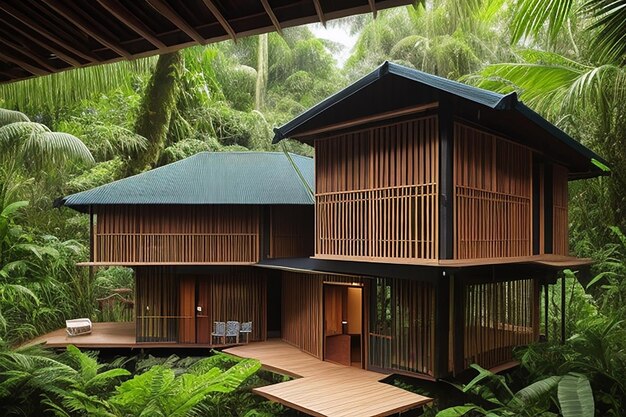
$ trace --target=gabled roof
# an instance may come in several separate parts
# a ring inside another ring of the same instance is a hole
[[[288,205],[313,205],[312,191],[314,184],[313,172],[314,166],[313,159],[293,154],[287,154],[280,152],[202,152],[183,160],[63,198],[60,204],[85,212],[90,205],[191,204],[242,204],[265,205],[271,204]]]
[[[571,179],[607,175],[606,161],[519,101],[516,93],[501,94],[447,79],[390,62],[385,62],[372,72],[306,111],[284,125],[275,129],[274,144],[285,138],[293,138],[311,144],[319,131],[330,126],[340,126],[354,120],[369,119],[373,116],[389,114],[405,109],[409,110],[433,103],[440,103],[445,100],[452,100],[456,109],[467,111],[471,109],[484,109],[481,120],[491,128],[545,154],[568,167]]]

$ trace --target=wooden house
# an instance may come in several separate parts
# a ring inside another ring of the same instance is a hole
[[[315,147],[315,160],[282,153],[203,153],[170,165],[66,198],[65,205],[90,214],[92,222],[91,266],[124,265],[136,269],[136,344],[210,345],[212,322],[229,320],[254,321],[253,341],[277,337],[318,358],[386,373],[397,373],[431,379],[462,372],[473,362],[492,369],[511,364],[513,348],[538,340],[540,325],[540,294],[562,269],[584,267],[589,261],[568,256],[568,181],[604,175],[606,162],[517,100],[516,95],[494,93],[387,62],[368,75],[275,130],[275,142],[290,137]]]

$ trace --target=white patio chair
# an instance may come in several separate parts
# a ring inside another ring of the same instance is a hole
[[[225,344],[229,337],[234,337],[236,341],[237,345],[239,342],[239,335],[241,326],[240,322],[236,321],[227,321],[226,325]]]
[[[66,320],[66,329],[68,336],[72,337],[77,336],[89,334],[91,333],[93,328],[92,323],[89,318],[80,318],[78,319]]]
[[[226,329],[226,322],[216,321],[214,324],[213,332],[211,333],[212,339],[212,343],[214,338],[218,338],[222,339],[222,342],[225,343]]]
[[[241,327],[240,332],[241,334],[245,334],[246,338],[246,343],[245,341],[246,345],[249,341],[250,334],[252,333],[252,321],[248,321],[250,322],[245,322],[241,323]]]

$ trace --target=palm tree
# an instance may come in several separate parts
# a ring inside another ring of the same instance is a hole
[[[94,162],[93,156],[81,140],[70,134],[59,132],[53,132],[45,125],[31,121],[25,114],[18,112],[4,109],[0,109],[0,162],[2,163],[4,180],[9,182],[18,171],[37,177],[46,169],[57,169],[64,166],[69,160],[90,164]]]

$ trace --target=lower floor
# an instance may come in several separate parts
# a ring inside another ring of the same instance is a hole
[[[84,347],[222,347],[279,339],[318,360],[384,373],[396,373],[428,379],[434,379],[461,372],[474,363],[490,369],[505,366],[513,361],[513,348],[538,340],[540,319],[539,294],[541,279],[530,276],[520,276],[511,281],[490,275],[472,274],[431,275],[426,279],[419,275],[396,278],[275,270],[252,267],[207,267],[191,269],[155,267],[136,267],[136,276],[134,321],[117,325],[97,322],[91,335],[68,338],[63,331],[42,337],[49,345],[56,346],[71,343]],[[231,333],[220,331],[219,323],[247,323],[247,329],[240,328]]]

